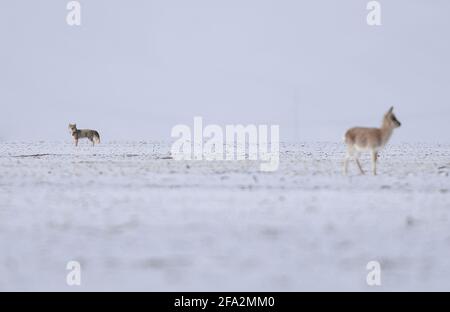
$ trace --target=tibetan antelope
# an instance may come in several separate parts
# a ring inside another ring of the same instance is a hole
[[[365,174],[359,161],[359,154],[363,151],[370,151],[372,160],[372,171],[373,175],[377,175],[377,167],[378,153],[388,142],[392,134],[394,129],[400,127],[401,123],[397,119],[393,112],[393,108],[392,106],[384,116],[381,128],[369,128],[357,127],[349,129],[346,133],[344,139],[347,146],[347,152],[344,164],[344,174],[347,174],[348,168],[348,163],[351,158],[354,159],[361,173],[361,174]]]

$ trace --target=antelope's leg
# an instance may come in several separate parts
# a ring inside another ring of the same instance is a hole
[[[360,171],[360,173],[364,175],[365,174],[364,170],[363,170],[358,157],[357,155],[355,158],[355,161]]]
[[[348,171],[348,167],[349,157],[347,154],[344,160],[343,169],[343,174],[346,175],[347,175]]]
[[[346,175],[348,174],[348,164],[351,157],[351,155],[352,153],[350,148],[349,148],[346,154],[343,165],[343,174]]]
[[[374,177],[376,174],[377,176],[377,163],[378,155],[376,151],[372,151],[372,169]]]

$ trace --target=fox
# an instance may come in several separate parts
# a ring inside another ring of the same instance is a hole
[[[85,129],[77,129],[77,128],[76,124],[69,124],[69,130],[71,131],[72,137],[73,137],[75,146],[78,146],[78,140],[82,138],[88,138],[92,143],[94,147],[95,145],[96,144],[100,144],[100,137],[99,133],[95,130]]]
[[[387,144],[393,133],[394,129],[401,127],[401,122],[399,121],[394,113],[394,107],[391,107],[384,115],[381,128],[375,128],[355,127],[348,130],[345,135],[344,140],[347,146],[347,152],[345,158],[343,167],[344,175],[347,175],[348,171],[348,164],[350,159],[353,158],[358,166],[360,173],[364,175],[365,173],[359,161],[360,152],[364,151],[368,151],[371,153],[372,173],[375,177],[377,174],[377,166],[378,154],[384,147]]]

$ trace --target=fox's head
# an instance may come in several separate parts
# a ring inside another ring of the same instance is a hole
[[[390,128],[397,128],[401,126],[401,122],[397,119],[394,113],[393,114],[394,107],[391,107],[387,113],[384,116],[383,124],[389,127]]]
[[[68,128],[71,130],[72,133],[73,131],[77,130],[76,124],[69,124]]]

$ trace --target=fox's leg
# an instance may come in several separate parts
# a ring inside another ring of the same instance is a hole
[[[378,155],[376,151],[372,151],[372,171],[374,176],[377,175],[377,163]]]
[[[78,139],[74,139],[74,142],[75,146],[78,146]]]
[[[92,143],[94,147],[95,145],[95,143],[93,137],[89,137],[89,139]]]

